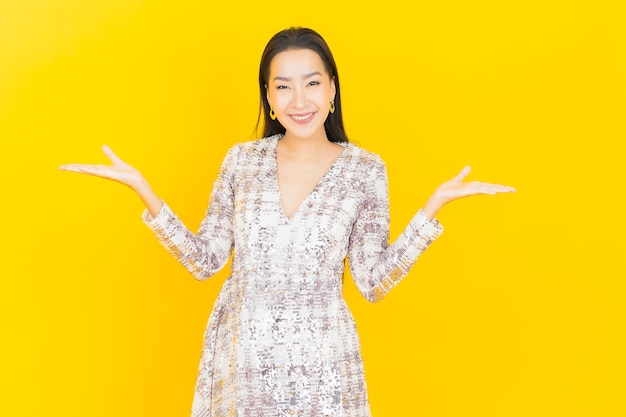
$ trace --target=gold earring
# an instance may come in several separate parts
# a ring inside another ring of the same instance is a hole
[[[331,100],[330,103],[330,113],[334,113],[335,109],[335,107],[334,100]]]
[[[272,120],[276,120],[276,115],[272,107],[270,107],[270,110],[269,115]]]

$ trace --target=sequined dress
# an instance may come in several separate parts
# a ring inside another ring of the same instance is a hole
[[[206,329],[192,409],[192,417],[236,416],[241,417],[290,417],[294,416],[371,417],[358,336],[354,321],[342,297],[342,281],[346,256],[353,277],[361,293],[372,302],[380,300],[406,275],[421,253],[443,230],[437,220],[430,221],[420,210],[393,244],[389,244],[389,213],[386,168],[380,157],[351,143],[345,144],[342,152],[316,186],[291,217],[284,215],[276,172],[276,146],[280,136],[237,144],[228,151],[214,184],[208,209],[197,233],[189,231],[165,203],[156,218],[144,211],[143,219],[164,246],[199,280],[206,279],[222,268],[234,252],[231,271],[216,300]]]

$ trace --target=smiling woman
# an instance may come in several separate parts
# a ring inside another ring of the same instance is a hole
[[[324,68],[321,58],[315,52],[305,49],[299,50],[288,50],[276,55],[271,63],[269,82],[267,89],[267,100],[270,105],[270,111],[277,120],[284,126],[288,136],[303,138],[313,138],[320,135],[324,140],[328,139],[324,126],[335,98],[336,89],[334,81]]]
[[[111,179],[132,187],[148,207],[142,218],[168,250],[199,280],[207,279],[223,267],[234,250],[232,271],[216,300],[205,335],[193,405],[193,416],[335,416],[369,417],[370,410],[356,326],[342,296],[342,280],[346,256],[358,289],[368,301],[380,301],[409,271],[422,253],[443,231],[434,215],[448,202],[471,195],[514,191],[511,187],[479,182],[463,182],[469,167],[439,187],[393,243],[389,242],[389,210],[386,169],[379,156],[348,142],[343,128],[338,74],[332,54],[322,37],[310,29],[293,28],[277,33],[267,45],[261,61],[259,77],[264,123],[264,138],[234,146],[228,152],[213,187],[209,207],[197,233],[192,233],[151,189],[139,171],[117,157],[108,147],[105,152],[112,162],[111,166],[78,164],[66,165],[63,169]]]
[[[283,71],[296,71],[297,67],[291,68],[298,58],[306,59],[311,72],[301,68],[299,77],[319,76],[318,80],[308,80],[317,85],[318,83],[329,84],[323,91],[332,88],[329,92],[330,96],[326,100],[331,114],[321,112],[327,137],[332,142],[347,142],[342,116],[341,93],[338,70],[333,56],[327,44],[315,31],[305,28],[300,28],[296,30],[286,30],[278,33],[268,42],[261,58],[259,77],[260,99],[264,122],[263,137],[268,137],[278,133],[285,134],[286,128],[272,110],[269,95],[274,88],[288,88],[291,87],[280,83],[269,86],[271,82],[278,81],[289,82],[296,81]],[[289,59],[278,55],[297,54],[301,56],[290,55]],[[327,108],[324,103],[322,108]],[[319,93],[320,89],[314,89]]]

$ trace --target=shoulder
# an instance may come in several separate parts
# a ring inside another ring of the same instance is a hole
[[[272,150],[275,149],[276,142],[282,135],[275,135],[269,137],[241,142],[234,144],[228,151],[226,155],[225,160],[236,163],[237,161],[246,160],[253,160],[265,157],[272,154]]]
[[[232,146],[228,152],[228,154],[235,155],[258,156],[266,155],[269,151],[270,152],[275,148],[277,140],[282,136],[280,135],[275,135],[269,137],[247,141],[240,142]]]
[[[370,202],[374,199],[387,199],[387,173],[385,164],[382,158],[377,154],[367,150],[357,145],[351,143],[346,145],[346,152],[347,168],[344,178],[350,183],[350,187],[361,196],[363,204]]]
[[[382,158],[377,154],[367,150],[353,143],[349,143],[345,145],[350,157],[351,165],[358,171],[368,173],[386,170],[385,164]]]

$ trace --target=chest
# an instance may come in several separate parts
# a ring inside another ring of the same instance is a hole
[[[355,185],[355,175],[341,163],[334,164],[325,172],[321,169],[303,169],[298,172],[288,170],[279,172],[274,164],[268,163],[250,170],[241,170],[235,182],[235,229],[236,239],[240,244],[245,241],[247,245],[259,245],[266,249],[287,245],[307,247],[326,247],[337,244],[342,247],[347,243],[360,206],[365,196],[361,187]],[[279,175],[283,176],[279,185]]]
[[[289,218],[292,217],[307,198],[323,180],[325,175],[329,171],[329,166],[310,163],[300,164],[290,161],[284,161],[276,167],[276,180],[284,215]]]

